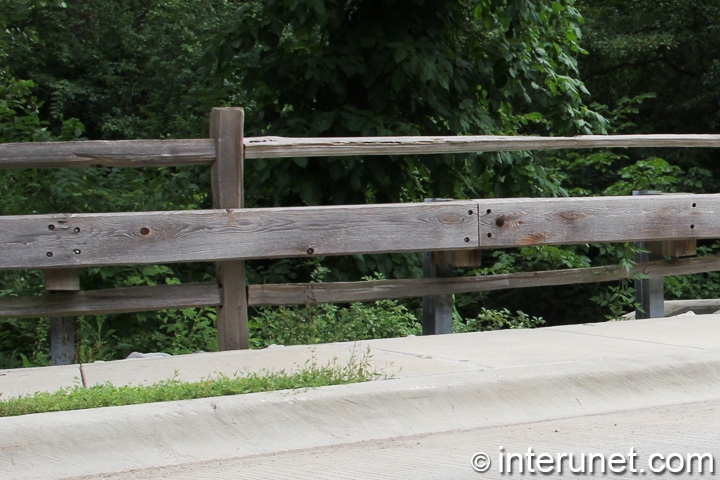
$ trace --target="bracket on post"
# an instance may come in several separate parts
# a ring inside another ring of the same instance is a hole
[[[644,311],[636,310],[635,319],[660,318],[665,317],[664,300],[664,277],[635,279],[635,301]],[[635,263],[642,263],[657,260],[661,260],[665,257],[683,257],[696,255],[696,239],[685,239],[679,240],[638,242],[636,246],[649,252],[636,252],[635,257]],[[659,191],[633,191],[633,195],[664,195]]]

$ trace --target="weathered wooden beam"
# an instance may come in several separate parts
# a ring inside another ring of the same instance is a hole
[[[720,147],[720,135],[592,135],[571,137],[487,136],[440,136],[436,137],[420,136],[388,137],[291,138],[281,137],[254,137],[245,139],[246,158],[270,158],[336,156],[448,154],[480,152],[573,149],[647,147],[657,148],[676,147]]]
[[[476,268],[482,265],[481,251],[476,249],[477,250],[461,250],[453,251],[431,252],[431,260],[432,264],[442,267],[459,268]]]
[[[104,166],[115,167],[145,167],[209,165],[215,161],[215,147],[212,139],[185,139],[181,140],[137,140],[17,143],[0,144],[0,169],[17,168],[83,168]]]
[[[326,283],[249,285],[249,306],[270,306],[313,303],[345,303],[414,297],[438,294],[456,294],[516,288],[612,281],[631,277],[638,272],[651,277],[693,274],[720,270],[720,257],[704,257],[652,262],[637,266],[629,271],[617,266],[497,275],[443,279],[413,279]],[[162,285],[61,293],[18,298],[0,297],[0,318],[29,318],[127,313],[168,309],[217,306],[221,304],[220,290],[215,282],[173,285]]]
[[[89,266],[235,260],[282,257],[421,251],[470,248],[478,247],[478,231],[477,202],[462,201],[437,204],[401,204],[190,211],[91,214],[60,214],[0,217],[0,269],[40,269],[74,266]]]
[[[720,238],[720,195],[700,195],[643,196],[524,199],[495,199],[479,200],[480,218],[480,246],[484,248],[496,248],[541,245],[643,241],[648,240],[675,240],[709,238]]]
[[[382,280],[355,282],[249,285],[249,306],[272,306],[313,303],[346,303],[438,295],[447,295],[519,288],[605,282],[628,278],[641,274],[651,277],[671,276],[720,271],[720,257],[705,257],[651,262],[636,266],[629,271],[619,266],[596,267],[562,270],[466,277],[421,279]]]
[[[74,316],[125,313],[171,309],[217,306],[221,304],[219,288],[217,284],[208,282],[173,285],[163,285],[121,288],[74,292],[61,292],[45,295],[25,297],[0,297],[0,318],[70,317]]]
[[[75,326],[76,320],[74,316],[65,316],[54,314],[50,319],[50,343],[51,365],[69,365],[75,363],[75,334],[76,330]],[[61,292],[76,291],[80,290],[80,270],[76,268],[66,268],[64,269],[48,269],[44,271],[44,277],[45,289],[52,295]]]
[[[213,108],[210,119],[210,136],[214,139],[217,159],[212,166],[211,173],[213,204],[213,208],[239,209],[243,207],[243,183],[244,163],[243,142],[244,112],[242,108]],[[222,304],[217,313],[218,347],[221,351],[249,348],[249,332],[247,312],[247,299],[244,261],[239,260],[216,262],[216,275],[222,290]]]
[[[570,137],[477,136],[457,136],[435,137],[419,136],[397,137],[310,138],[254,137],[244,139],[245,158],[267,158],[370,155],[441,154],[483,152],[566,149],[647,147],[656,148],[678,147],[683,148],[720,147],[720,135],[594,135]],[[142,140],[16,143],[0,144],[0,168],[84,168],[102,166],[144,167],[198,165],[211,165],[216,159],[214,139],[182,139],[178,140]]]

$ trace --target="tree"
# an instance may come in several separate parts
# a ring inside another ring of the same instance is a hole
[[[237,13],[238,21],[223,33],[208,56],[219,76],[233,84],[238,78],[247,94],[248,133],[296,136],[427,135],[544,133],[553,134],[599,131],[604,126],[601,118],[585,106],[581,97],[586,90],[576,75],[580,17],[573,0],[552,1],[508,0],[391,0],[315,1],[271,0],[244,4]],[[299,204],[383,202],[403,200],[422,200],[423,196],[471,196],[552,193],[552,184],[529,155],[484,155],[480,162],[471,157],[369,158],[312,160],[297,159],[293,162],[249,162],[248,175],[264,188],[250,192],[250,201],[257,204]]]
[[[633,133],[714,133],[720,131],[720,35],[720,3],[702,0],[641,0],[637,1],[611,0],[582,0],[578,5],[586,20],[582,45],[590,54],[580,62],[583,78],[587,83],[596,101],[611,106],[642,95],[645,100],[638,106],[638,114],[634,118]],[[715,160],[712,152],[695,150],[690,153],[686,150],[681,153],[665,151],[661,155],[685,168],[698,166],[714,169]],[[710,187],[715,191],[720,186],[716,180]]]
[[[212,35],[223,28],[235,6],[227,0],[164,0],[149,2],[138,0],[75,0],[59,1],[16,0],[0,3],[0,15],[13,35],[8,45],[8,65],[13,75],[35,82],[33,93],[44,101],[41,117],[59,116],[79,118],[86,126],[89,139],[120,139],[169,137],[182,138],[207,136],[207,112],[223,103],[225,91],[217,85],[208,84],[198,63]]]

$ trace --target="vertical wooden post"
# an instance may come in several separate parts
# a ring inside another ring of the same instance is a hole
[[[214,138],[217,157],[211,168],[213,203],[214,208],[234,209],[243,207],[243,165],[244,159],[243,142],[244,112],[242,108],[213,108],[210,119],[210,137]],[[249,349],[249,338],[247,312],[247,293],[245,279],[245,265],[243,261],[226,261],[216,263],[216,275],[222,291],[221,297],[222,303],[217,312],[218,346],[219,350]]]
[[[51,324],[50,339],[51,361],[51,365],[69,365],[75,363],[75,317],[50,317]],[[79,269],[71,268],[66,269],[61,269],[45,270],[44,275],[45,289],[51,293],[63,291],[76,291],[80,290],[79,276]]]

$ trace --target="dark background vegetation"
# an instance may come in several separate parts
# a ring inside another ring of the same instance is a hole
[[[240,1],[236,0],[16,0],[0,4],[0,142],[106,139],[207,137],[209,110],[216,106],[244,106],[247,135],[328,136],[497,134],[510,135],[560,135],[622,133],[717,133],[720,107],[720,4],[701,0],[295,0]],[[720,190],[716,153],[711,149],[629,150],[390,157],[257,160],[246,163],[247,206],[278,206],[422,201],[426,197],[483,198],[487,197],[621,195],[640,189],[711,193]],[[85,170],[19,170],[0,173],[1,215],[209,208],[209,176],[204,168],[108,169]],[[506,291],[456,297],[456,331],[531,326],[554,324],[603,320],[633,308],[631,284],[619,283]],[[251,312],[252,345],[346,340],[418,333],[418,300],[364,305],[266,309]],[[79,318],[78,361],[119,358],[134,350],[161,350],[175,353],[216,349],[213,309],[187,310]],[[249,262],[248,278],[251,283],[352,280],[370,277],[404,278],[421,276],[419,255],[359,256]],[[627,263],[632,259],[633,245],[582,245],[570,247],[536,247],[491,252],[479,270],[457,272],[469,275]],[[212,266],[196,264],[85,269],[81,279],[84,290],[213,279]],[[48,363],[48,319],[0,321],[0,368]],[[666,298],[717,297],[720,276],[708,274],[667,279]],[[43,291],[40,272],[0,272],[0,295],[32,295]],[[699,253],[712,255],[716,247],[707,241]]]

